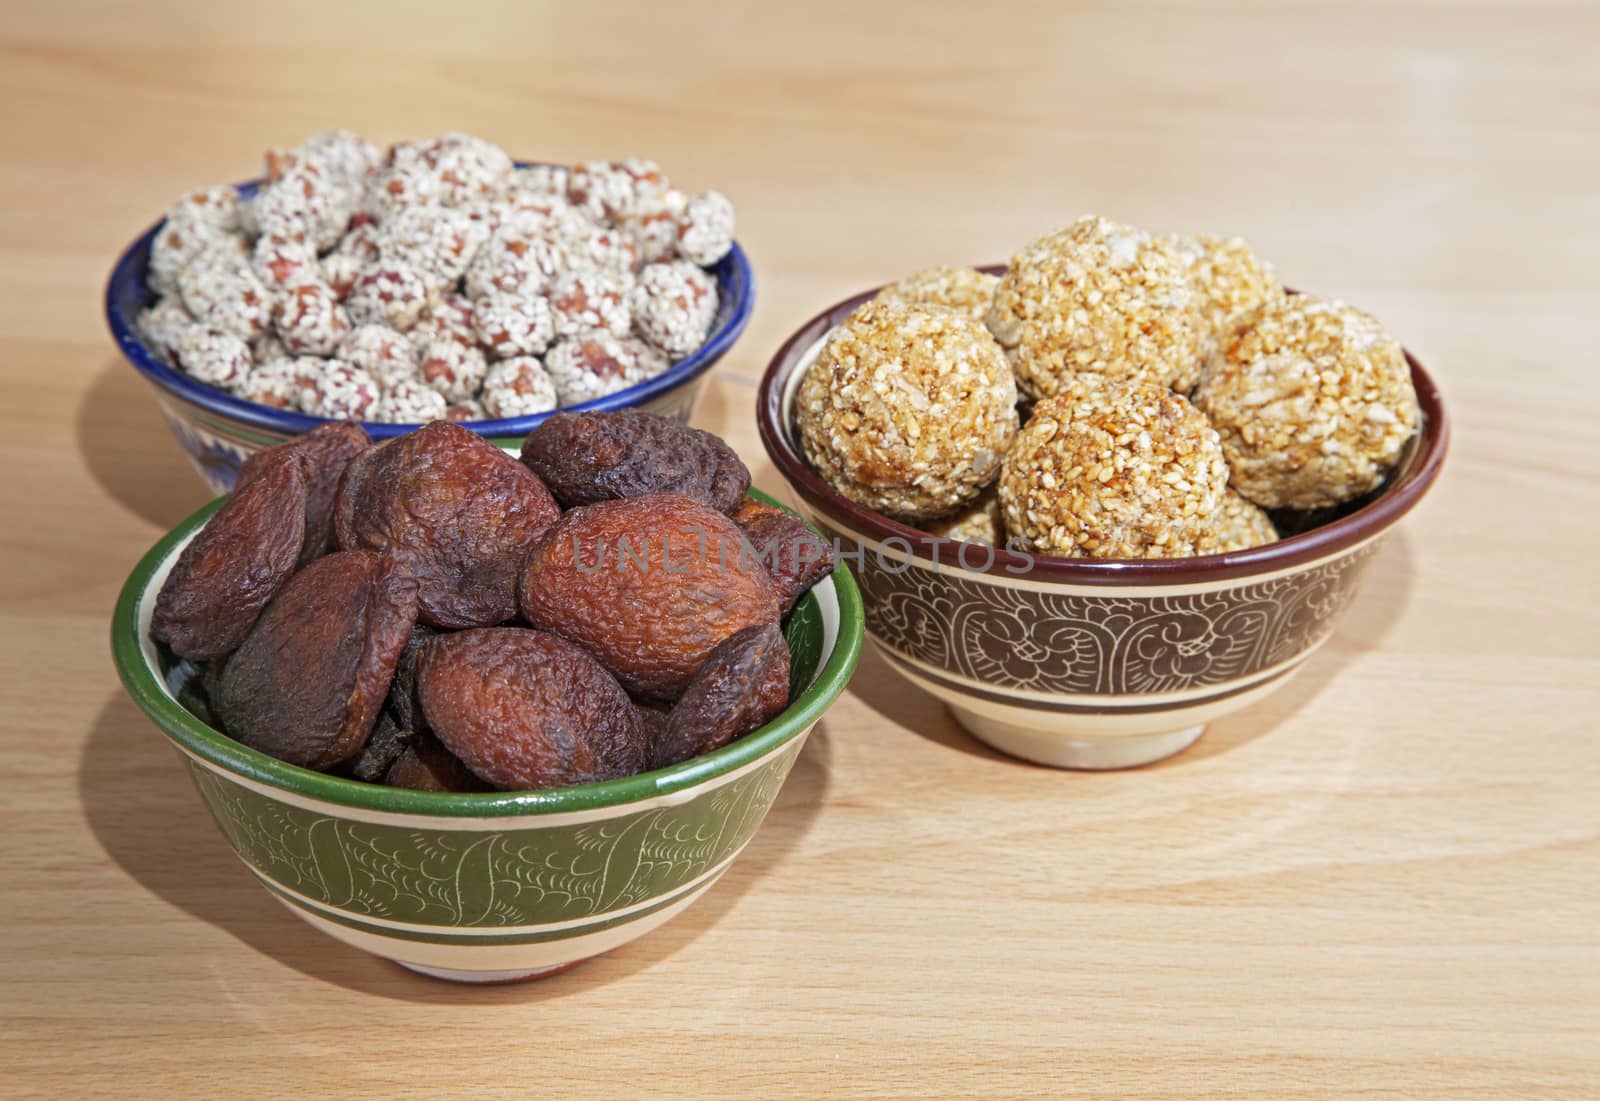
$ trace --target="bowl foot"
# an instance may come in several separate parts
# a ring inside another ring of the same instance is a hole
[[[434,967],[396,960],[399,965],[411,971],[433,978],[447,981],[478,984],[508,984],[550,977],[568,970],[586,960],[576,960],[532,970],[465,970]]]
[[[1205,725],[1199,724],[1174,731],[1120,735],[1070,735],[1007,723],[952,705],[950,709],[961,726],[981,741],[1009,755],[1037,763],[1064,769],[1102,771],[1132,768],[1152,763],[1177,754],[1192,745],[1204,733]]]

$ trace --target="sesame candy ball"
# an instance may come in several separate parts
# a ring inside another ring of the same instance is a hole
[[[633,236],[623,229],[590,226],[560,238],[568,254],[568,266],[572,269],[594,268],[621,276],[630,276],[638,265],[639,247]]]
[[[635,359],[637,373],[640,379],[651,378],[663,373],[671,367],[673,362],[667,355],[644,340],[634,337],[624,339],[621,343]]]
[[[458,423],[487,420],[487,413],[481,403],[475,399],[469,399],[462,402],[453,403],[447,406],[443,419]]]
[[[275,332],[269,329],[250,343],[253,358],[257,364],[275,359],[293,357],[278,338]]]
[[[997,345],[983,327],[950,310],[871,301],[855,309],[834,332],[799,384],[796,415],[805,452],[820,474],[842,494],[870,508],[914,523],[945,516],[974,500],[994,476],[1017,431],[1016,389],[1012,373]]]
[[[306,282],[286,289],[279,298],[273,312],[273,325],[278,338],[289,352],[298,355],[332,355],[350,331],[351,325],[347,312],[340,304],[334,290],[319,282]]]
[[[252,215],[262,232],[302,233],[319,252],[337,244],[355,210],[354,194],[348,184],[334,178],[316,162],[299,162],[289,167],[279,179],[264,186],[254,201]]]
[[[251,268],[257,278],[270,288],[281,289],[317,278],[322,270],[316,250],[306,238],[304,233],[297,230],[277,230],[259,235],[252,248]]]
[[[452,206],[461,206],[504,190],[513,178],[514,165],[510,157],[499,147],[481,138],[463,133],[447,133],[438,139],[427,154],[439,181],[439,193],[442,200]]]
[[[372,410],[372,420],[388,423],[419,424],[444,418],[448,405],[444,396],[417,378],[404,378],[387,387]]]
[[[1269,301],[1236,323],[1209,364],[1194,401],[1218,429],[1238,492],[1262,507],[1308,509],[1342,503],[1377,488],[1392,469],[1419,422],[1419,407],[1401,345],[1371,316],[1341,302],[1299,294]]]
[[[247,342],[261,335],[269,326],[273,301],[271,293],[249,268],[235,262],[203,258],[183,269],[178,280],[178,289],[186,308],[202,325],[231,332]]]
[[[551,309],[546,299],[514,295],[494,294],[480,300],[476,310],[476,336],[492,359],[505,359],[543,354],[554,337],[554,323]]]
[[[982,493],[976,501],[950,516],[925,524],[923,530],[945,538],[999,548],[1006,546],[1001,510],[997,491],[992,485]]]
[[[347,296],[357,280],[370,264],[354,255],[334,251],[320,260],[318,269],[321,281],[331,288],[338,299],[342,301]]]
[[[604,161],[594,161],[571,168],[568,183],[568,197],[571,203],[595,221],[614,221],[630,212],[637,197],[632,174],[624,168]]]
[[[680,358],[693,352],[703,344],[715,318],[718,302],[715,284],[705,272],[687,261],[649,264],[641,272],[629,298],[634,325],[641,336],[669,356]]]
[[[279,409],[299,411],[303,393],[310,389],[301,363],[293,358],[279,357],[258,361],[236,388],[235,392],[241,399]]]
[[[629,284],[617,274],[596,270],[570,271],[558,277],[551,286],[548,295],[556,335],[560,338],[570,337],[592,328],[604,328],[620,337],[628,334],[631,324],[631,314],[628,303]]]
[[[425,278],[409,265],[384,262],[369,267],[354,283],[344,301],[350,320],[356,324],[378,323],[403,332],[415,325],[428,307],[432,293]]]
[[[983,325],[994,300],[1000,278],[971,268],[936,267],[917,272],[882,289],[877,296],[878,300],[944,306],[956,310]]]
[[[338,357],[352,366],[369,373],[385,391],[401,380],[413,378],[418,374],[416,354],[406,335],[386,326],[377,324],[366,324],[354,328],[339,346]]]
[[[479,298],[495,292],[532,296],[541,293],[553,278],[565,270],[568,262],[567,252],[558,242],[517,222],[510,222],[497,229],[480,249],[466,272],[465,285],[470,297]]]
[[[632,212],[621,221],[620,226],[631,238],[635,245],[640,263],[649,264],[671,259],[676,251],[679,228],[688,200],[682,192],[671,187],[655,193],[640,196]]]
[[[168,296],[158,299],[139,313],[137,323],[141,336],[159,358],[172,362],[175,358],[177,344],[183,335],[196,325],[194,320],[176,297]]]
[[[187,374],[199,381],[223,389],[232,389],[243,381],[254,363],[249,345],[235,333],[195,324],[178,338],[175,350],[179,366]]]
[[[555,409],[559,402],[553,382],[538,359],[532,356],[516,356],[499,362],[490,367],[482,388],[482,403],[489,417],[497,419],[531,415]]]
[[[474,345],[465,345],[448,337],[442,337],[431,342],[420,356],[419,367],[423,380],[451,402],[458,402],[477,396],[487,371],[487,361],[482,350]]]
[[[360,182],[376,170],[382,159],[382,152],[376,145],[347,129],[337,129],[312,135],[288,155],[296,160],[315,163],[322,171],[335,178],[350,183]]]
[[[426,278],[433,287],[443,289],[452,285],[463,275],[484,240],[485,234],[481,226],[465,213],[438,205],[407,207],[384,223],[379,231],[378,242],[383,262],[407,265]]]
[[[1220,339],[1234,320],[1270,299],[1282,296],[1284,292],[1269,264],[1257,257],[1242,239],[1202,235],[1171,235],[1163,239],[1184,267],[1197,294],[1215,339]]]
[[[734,209],[730,200],[716,190],[709,190],[688,201],[680,223],[678,251],[683,258],[704,267],[712,266],[724,257],[732,247],[735,226]]]
[[[164,295],[176,290],[181,272],[196,261],[204,259],[240,261],[248,258],[249,244],[242,236],[223,231],[191,212],[185,210],[170,215],[153,240],[147,271],[147,280],[152,289]]]
[[[1209,329],[1183,268],[1170,249],[1139,229],[1088,216],[1064,230],[1033,243],[1013,258],[997,289],[987,323],[1013,364],[1020,389],[1031,398],[1054,395],[1074,373],[1092,372],[1143,380],[1183,391],[1192,389],[1209,349]]]
[[[180,197],[167,214],[168,221],[191,217],[210,226],[218,231],[230,233],[241,230],[238,194],[232,187],[211,187],[191,191]]]
[[[1279,534],[1266,512],[1246,499],[1235,490],[1230,488],[1225,491],[1222,503],[1196,540],[1196,554],[1218,554],[1254,548],[1276,542]]]
[[[337,359],[320,361],[320,369],[308,367],[302,358],[303,378],[310,388],[303,396],[302,411],[309,415],[333,419],[356,420],[369,420],[381,394],[378,384],[369,374]]]
[[[363,272],[380,259],[377,225],[359,214],[353,220],[350,229],[335,248],[321,260],[322,279],[343,299]]]
[[[397,146],[390,153],[386,164],[369,178],[363,192],[362,209],[380,222],[388,220],[409,207],[442,202],[440,181],[433,167],[418,155],[406,155],[403,151],[409,147]]]
[[[513,185],[516,190],[530,194],[556,196],[564,199],[568,191],[570,171],[566,166],[547,164],[534,164],[515,169],[513,181]]]
[[[1069,557],[1122,558],[1181,557],[1195,553],[1195,544],[1222,502],[1229,473],[1216,432],[1187,400],[1161,385],[1145,381],[1085,377],[1073,381],[1057,395],[1039,402],[1004,461],[998,489],[1006,528],[1013,545],[1032,552]]]
[[[555,388],[561,406],[569,406],[620,391],[644,379],[646,369],[635,348],[608,330],[598,328],[579,333],[554,345],[545,357],[544,366]]]
[[[640,158],[627,158],[612,163],[613,168],[625,174],[630,178],[636,196],[641,197],[658,193],[669,187],[669,181],[658,163],[651,160]]]

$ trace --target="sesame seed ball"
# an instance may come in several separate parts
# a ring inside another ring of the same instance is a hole
[[[528,295],[540,294],[554,278],[566,269],[568,262],[567,252],[558,241],[517,221],[512,221],[501,226],[478,251],[465,276],[465,286],[470,297],[479,298],[495,292]]]
[[[449,402],[458,402],[477,396],[487,371],[487,361],[482,350],[475,345],[465,345],[447,336],[436,339],[421,353],[418,369],[426,383],[443,395]]]
[[[376,145],[347,129],[338,129],[313,134],[289,154],[297,160],[316,163],[323,171],[334,177],[350,182],[359,182],[374,172],[382,160],[382,152]]]
[[[999,548],[1005,547],[1004,528],[997,490],[991,485],[971,504],[947,517],[925,524],[923,530],[945,538]]]
[[[1417,399],[1401,346],[1373,317],[1342,302],[1298,294],[1268,301],[1236,323],[1209,364],[1194,400],[1217,428],[1238,491],[1261,507],[1310,509],[1345,502],[1380,486],[1420,422]]]
[[[489,419],[486,411],[480,402],[475,399],[470,399],[448,405],[443,418],[455,423],[478,421]]]
[[[1279,537],[1275,527],[1267,513],[1230,487],[1225,492],[1221,504],[1196,541],[1196,554],[1218,554],[1254,548],[1276,542]]]
[[[432,165],[438,180],[440,197],[447,205],[460,206],[504,190],[513,177],[514,165],[511,159],[501,148],[486,140],[469,134],[453,132],[443,135],[433,143],[425,155]]]
[[[994,476],[1017,431],[1016,390],[1012,372],[998,346],[983,327],[950,309],[871,301],[855,309],[833,333],[800,382],[796,415],[805,452],[822,476],[842,494],[870,508],[914,523],[945,516],[975,499]]]
[[[180,197],[167,214],[168,221],[191,217],[222,232],[231,233],[241,230],[238,196],[234,188],[218,186],[193,190]]]
[[[278,338],[275,332],[269,329],[250,343],[252,354],[256,364],[279,358],[294,358]]]
[[[595,221],[615,221],[630,211],[637,198],[633,177],[625,168],[603,161],[593,161],[571,168],[568,181],[568,197],[571,203]]]
[[[396,381],[385,389],[372,411],[372,419],[383,423],[421,424],[445,417],[448,404],[444,396],[417,378],[405,378]]]
[[[518,191],[533,194],[541,194],[565,198],[568,192],[570,171],[566,166],[547,164],[534,164],[515,169],[513,183],[514,188]]]
[[[676,189],[667,188],[658,192],[640,196],[632,212],[621,220],[620,227],[634,241],[639,261],[645,265],[671,259],[675,253],[679,228],[688,201],[684,193]]]
[[[169,294],[176,290],[181,272],[191,264],[204,258],[210,258],[238,262],[249,259],[249,244],[242,236],[222,231],[192,212],[171,213],[153,240],[147,270],[147,280],[152,289],[161,294]]]
[[[357,280],[370,264],[355,255],[339,252],[335,250],[320,260],[318,269],[321,281],[331,288],[337,298],[341,301],[346,298]]]
[[[652,378],[665,372],[672,366],[672,360],[664,353],[647,342],[636,337],[629,337],[621,341],[622,345],[635,359],[637,374],[640,380]]]
[[[368,374],[338,359],[321,360],[318,368],[309,366],[304,357],[297,361],[303,371],[302,378],[309,388],[302,396],[302,411],[309,415],[333,419],[356,420],[369,419],[381,393],[378,383]]]
[[[178,280],[178,289],[186,308],[202,325],[231,332],[247,342],[261,335],[269,326],[273,301],[272,294],[246,265],[218,258],[202,257],[181,271]]]
[[[532,356],[517,356],[500,361],[490,367],[483,384],[481,399],[488,416],[497,419],[530,415],[555,409],[559,402],[553,382],[538,359]]]
[[[305,377],[305,372],[300,362],[292,358],[279,357],[258,361],[236,388],[235,393],[244,400],[279,409],[299,411],[303,393],[310,388]]]
[[[332,289],[319,282],[305,282],[286,289],[278,299],[273,312],[273,327],[280,341],[289,352],[299,355],[332,355],[352,329],[349,317]]]
[[[630,276],[638,266],[639,248],[633,236],[626,231],[615,227],[589,226],[560,238],[568,253],[568,267],[574,270],[594,268],[621,276]]]
[[[593,328],[605,328],[620,337],[628,334],[631,326],[631,314],[628,303],[629,282],[618,274],[597,270],[580,270],[566,272],[554,281],[547,294],[557,338],[566,338]]]
[[[398,146],[392,149],[385,165],[370,177],[363,192],[362,208],[381,223],[412,206],[442,202],[440,181],[433,167],[418,156],[404,155],[405,146]]]
[[[139,313],[137,323],[141,336],[158,358],[171,362],[175,359],[175,352],[178,342],[185,333],[196,325],[194,320],[176,296],[163,296]]]
[[[714,190],[709,190],[688,200],[680,222],[678,252],[685,259],[704,267],[713,266],[730,251],[734,239],[735,219],[733,204],[724,195]]]
[[[637,353],[637,349],[608,330],[596,328],[574,335],[555,344],[545,357],[544,366],[555,388],[561,406],[569,406],[620,391],[644,379],[646,367]]]
[[[253,360],[249,344],[234,333],[201,325],[193,325],[178,338],[175,349],[178,364],[184,372],[199,381],[223,389],[231,389],[243,381],[250,370]]]
[[[1004,461],[998,490],[1006,529],[1014,546],[1034,552],[1069,557],[1122,558],[1181,557],[1195,553],[1195,543],[1221,504],[1229,473],[1216,432],[1187,400],[1158,384],[1140,380],[1081,377],[1054,396],[1040,401]]]
[[[276,230],[259,235],[252,248],[251,269],[266,286],[280,290],[317,277],[322,270],[316,251],[300,230]]]
[[[1258,258],[1241,238],[1225,238],[1209,235],[1169,235],[1161,239],[1179,260],[1198,296],[1215,340],[1220,340],[1234,320],[1270,299],[1283,296],[1284,292],[1270,264]]]
[[[680,358],[697,350],[704,342],[714,321],[718,304],[716,287],[710,276],[686,260],[648,265],[642,269],[630,296],[630,307],[635,328],[642,337],[669,356]]]
[[[316,162],[300,162],[289,167],[279,179],[262,187],[253,204],[252,215],[262,232],[302,233],[319,252],[337,244],[355,210],[355,197],[349,185],[335,178]]]
[[[630,178],[636,196],[641,197],[658,193],[670,187],[669,181],[658,163],[645,158],[625,158],[613,163],[613,168],[625,174]]]
[[[353,366],[368,373],[386,390],[401,380],[413,378],[418,374],[416,354],[406,335],[381,324],[366,324],[354,328],[339,346],[338,357]]]
[[[476,312],[476,337],[493,360],[537,355],[546,351],[554,336],[554,323],[551,309],[546,299],[516,295],[494,294],[479,300]]]
[[[987,324],[1010,358],[1022,393],[1034,399],[1055,394],[1074,373],[1091,372],[1140,379],[1186,392],[1193,387],[1209,349],[1209,329],[1182,266],[1170,250],[1142,230],[1090,216],[1021,250],[1012,260],[997,289]]]
[[[439,205],[407,207],[382,224],[377,238],[383,262],[404,264],[419,272],[434,288],[443,289],[454,284],[464,274],[485,238],[484,230],[465,213]]]
[[[351,288],[344,302],[352,322],[356,324],[378,323],[403,332],[415,325],[429,305],[433,293],[424,277],[408,265],[380,261],[366,269]]]
[[[957,310],[980,324],[984,324],[994,300],[1000,278],[971,268],[935,267],[917,272],[883,288],[877,296],[878,300],[943,306]]]

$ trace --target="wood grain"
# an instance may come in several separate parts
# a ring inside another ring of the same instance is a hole
[[[590,4],[450,3],[413,14],[394,4],[8,4],[0,48],[0,425],[0,641],[8,750],[0,778],[0,1094],[8,1096],[979,1096],[1600,1097],[1600,611],[1592,557],[1600,526],[1592,313],[1600,294],[1600,70],[1592,62],[1600,15],[1591,3],[1405,3],[653,5],[603,13]],[[389,140],[460,127],[540,158],[651,154],[690,186],[716,185],[734,198],[761,284],[755,319],[704,398],[696,422],[728,436],[773,489],[752,425],[753,381],[789,330],[842,295],[929,263],[993,260],[1088,209],[1153,227],[1244,233],[1294,285],[1347,297],[1380,315],[1438,375],[1456,416],[1456,447],[1439,488],[1390,543],[1332,643],[1289,685],[1164,765],[1120,775],[1056,774],[987,753],[873,655],[817,733],[751,849],[703,902],[652,936],[541,985],[469,990],[420,979],[319,936],[269,900],[230,853],[161,740],[116,685],[105,629],[117,587],[140,552],[204,499],[136,376],[114,356],[97,295],[114,253],[185,187],[252,174],[260,150],[333,124]]]

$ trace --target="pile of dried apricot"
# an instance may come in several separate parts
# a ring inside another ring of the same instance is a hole
[[[833,550],[790,513],[746,499],[750,473],[724,441],[674,420],[630,410],[614,413],[557,414],[528,436],[520,460],[458,425],[440,420],[375,446],[357,424],[331,424],[251,458],[234,493],[180,554],[158,594],[150,628],[155,639],[196,666],[212,716],[231,738],[290,763],[392,786],[441,791],[529,790],[606,780],[667,766],[719,748],[775,717],[788,703],[790,656],[779,625],[801,595],[835,568]]]

